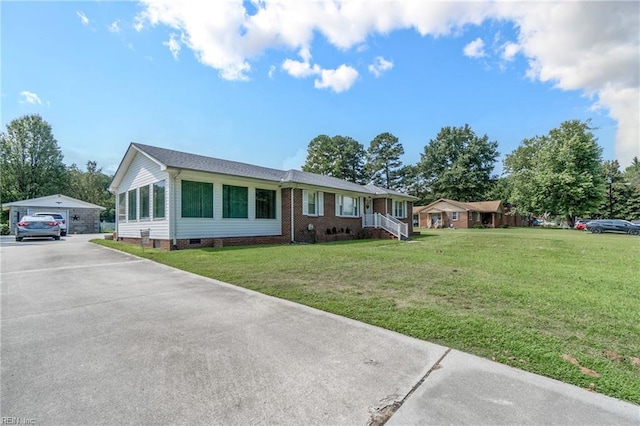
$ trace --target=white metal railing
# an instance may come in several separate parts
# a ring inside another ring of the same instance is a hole
[[[379,213],[373,214],[365,214],[363,217],[363,227],[368,227],[381,228],[387,231],[399,239],[408,238],[408,224],[402,222],[390,215],[383,216],[383,215]]]

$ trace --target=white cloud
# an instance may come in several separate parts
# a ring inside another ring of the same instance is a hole
[[[343,64],[336,69],[323,69],[320,74],[320,79],[316,79],[314,82],[314,88],[323,89],[327,88],[332,90],[336,93],[339,93],[348,90],[355,82],[359,75],[357,70],[349,66]]]
[[[343,64],[336,69],[324,69],[317,64],[310,64],[311,54],[308,48],[302,48],[299,53],[304,61],[298,61],[290,59],[286,59],[282,65],[282,69],[295,78],[306,78],[312,76],[319,76],[314,82],[314,87],[318,89],[330,89],[337,93],[347,90],[354,84],[359,74],[354,68]]]
[[[35,93],[28,91],[23,91],[19,94],[24,98],[20,101],[20,103],[27,104],[33,104],[42,105],[42,102],[39,96]]]
[[[85,14],[81,11],[77,11],[76,14],[80,19],[83,25],[88,25],[90,21],[89,20]]]
[[[287,59],[282,63],[282,69],[286,71],[290,75],[296,78],[303,78],[308,77],[314,75],[320,74],[322,70],[321,71],[320,67],[316,64],[312,66],[307,62],[298,61]]]
[[[119,33],[121,30],[119,26],[119,20],[117,20],[108,26],[108,30],[113,33]]]
[[[473,41],[467,44],[463,49],[464,55],[473,58],[481,58],[486,56],[484,49],[484,41],[480,38],[478,38]]]
[[[513,61],[515,55],[519,53],[520,51],[520,47],[518,44],[510,42],[506,42],[502,47],[502,51],[501,58],[506,61]]]
[[[637,130],[640,124],[634,96],[640,89],[639,40],[640,2],[434,2],[419,0],[372,0],[368,1],[320,0],[311,2],[284,0],[253,0],[251,13],[245,9],[243,0],[228,0],[203,3],[168,0],[143,0],[143,10],[135,19],[137,31],[149,26],[164,25],[182,34],[181,43],[193,51],[200,62],[219,71],[222,78],[233,80],[247,80],[251,72],[251,60],[269,49],[286,49],[300,52],[301,61],[286,60],[282,67],[291,75],[298,77],[316,75],[315,87],[344,91],[356,81],[359,72],[346,64],[334,70],[325,68],[322,64],[311,64],[309,52],[316,37],[322,37],[331,45],[340,50],[356,49],[365,45],[373,34],[385,35],[398,30],[413,29],[423,36],[437,37],[462,34],[465,28],[491,20],[514,23],[517,40],[504,44],[495,52],[501,61],[509,61],[520,55],[527,60],[529,68],[527,75],[534,80],[551,83],[560,90],[578,90],[591,97],[618,122],[617,151],[638,150]],[[464,54],[474,57],[489,56],[482,39],[476,39],[465,47]],[[628,163],[628,159],[618,158],[621,163]]]
[[[268,77],[273,80],[276,69],[277,68],[273,65],[271,65],[268,72]]]
[[[380,77],[384,72],[393,68],[393,62],[385,60],[381,55],[375,58],[374,63],[369,65],[368,68],[369,72],[373,73],[376,77]]]
[[[168,47],[174,59],[177,60],[181,49],[181,45],[180,44],[176,38],[176,34],[172,33],[169,40],[165,42],[163,42],[163,45]]]

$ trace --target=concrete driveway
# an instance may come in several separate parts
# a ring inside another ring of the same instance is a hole
[[[58,242],[45,240],[17,243],[4,236],[0,247],[2,291],[1,314],[1,417],[21,419],[22,424],[279,424],[364,425],[401,405],[388,424],[473,423],[637,424],[640,419],[638,407],[446,348],[184,272],[91,244],[88,236],[71,235]]]

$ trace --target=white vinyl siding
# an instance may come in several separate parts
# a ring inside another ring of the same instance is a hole
[[[166,171],[161,170],[159,165],[144,155],[138,153],[131,163],[125,175],[117,188],[119,194],[125,194],[126,200],[126,192],[132,189],[137,189],[144,186],[148,186],[161,181],[169,182],[169,177]],[[140,238],[140,229],[150,229],[150,239],[170,239],[169,231],[170,221],[166,220],[151,221],[142,223],[136,221],[128,222],[121,220],[118,214],[117,233],[119,237]],[[165,211],[168,211],[170,195],[170,185],[165,185]],[[125,202],[124,210],[120,210],[120,205],[118,205],[119,213],[123,211],[126,213],[128,210]]]
[[[276,236],[282,234],[281,191],[277,184],[258,182],[245,179],[200,172],[182,171],[176,183],[177,204],[173,206],[179,214],[176,223],[176,239],[203,238],[215,238],[261,236]],[[213,183],[213,218],[180,218],[181,179]],[[247,206],[248,218],[224,218],[223,205],[223,185],[247,188]],[[256,220],[256,188],[275,191],[275,217],[271,219],[263,218]]]
[[[303,202],[303,215],[312,216],[324,216],[324,193],[322,192],[303,190],[302,194]]]

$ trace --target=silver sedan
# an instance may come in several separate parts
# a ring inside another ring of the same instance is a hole
[[[60,225],[52,216],[24,216],[18,223],[16,228],[15,239],[17,241],[21,241],[25,238],[30,237],[50,237],[56,240],[60,240],[60,236],[61,232]]]

